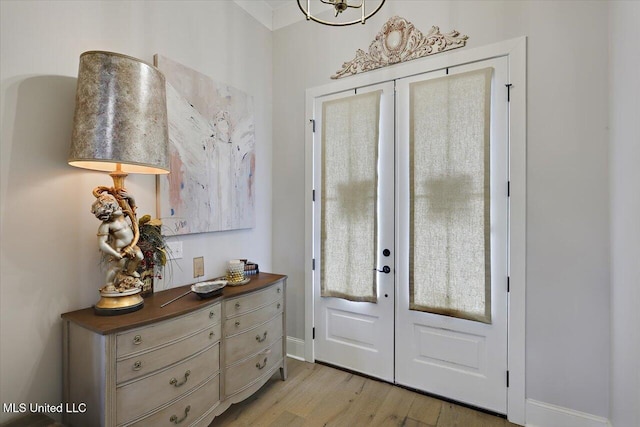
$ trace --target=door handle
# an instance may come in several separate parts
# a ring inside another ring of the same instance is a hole
[[[376,271],[381,272],[387,274],[388,274],[392,271],[391,270],[389,266],[384,266],[382,269],[382,270],[375,268],[373,269]]]

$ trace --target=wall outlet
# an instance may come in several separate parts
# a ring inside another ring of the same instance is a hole
[[[195,257],[193,260],[193,264],[194,278],[204,276],[204,258],[202,257]]]
[[[167,254],[170,260],[171,259],[182,259],[183,257],[183,242],[181,241],[173,241],[171,242],[167,242],[166,246],[167,248]]]

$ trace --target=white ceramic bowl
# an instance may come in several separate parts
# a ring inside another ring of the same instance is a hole
[[[191,286],[191,290],[195,293],[202,298],[210,297],[217,294],[221,292],[223,288],[227,285],[227,280],[211,280],[213,281],[208,281],[197,283]]]

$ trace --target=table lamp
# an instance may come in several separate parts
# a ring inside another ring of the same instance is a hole
[[[82,54],[80,58],[71,149],[68,162],[76,167],[109,172],[113,180],[113,187],[99,186],[92,191],[96,199],[90,211],[102,222],[98,229],[98,247],[103,252],[107,266],[105,283],[100,289],[101,299],[93,306],[97,315],[113,315],[131,312],[142,308],[144,301],[140,295],[142,283],[136,270],[143,256],[137,245],[139,234],[134,197],[126,191],[124,184],[127,173],[158,174],[169,174],[168,147],[168,133],[165,79],[162,73],[153,66],[130,56],[105,51],[90,51]]]

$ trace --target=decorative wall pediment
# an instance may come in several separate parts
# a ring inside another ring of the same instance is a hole
[[[364,72],[458,48],[465,46],[468,36],[461,35],[458,31],[454,30],[447,34],[442,34],[438,26],[433,26],[425,36],[412,23],[398,16],[394,16],[387,21],[370,45],[368,53],[359,48],[354,59],[344,63],[341,69],[330,77],[336,79]]]

